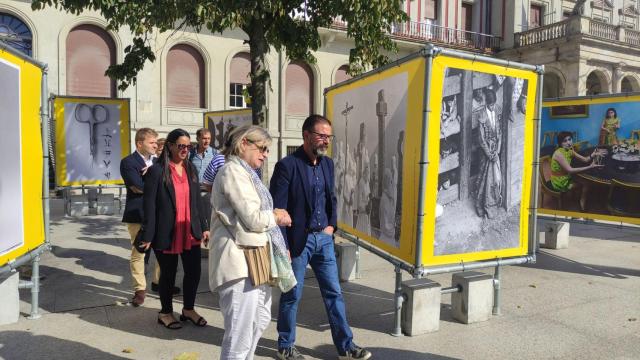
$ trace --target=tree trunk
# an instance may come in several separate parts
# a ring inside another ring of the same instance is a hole
[[[249,92],[251,98],[252,116],[253,124],[265,127],[267,126],[267,119],[268,109],[266,103],[267,82],[269,81],[269,71],[267,67],[266,56],[269,50],[264,31],[264,25],[262,21],[254,20],[245,31],[249,36],[249,40],[251,64],[251,88]]]

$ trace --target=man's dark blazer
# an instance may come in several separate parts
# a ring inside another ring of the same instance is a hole
[[[282,159],[276,164],[270,184],[270,190],[274,203],[274,208],[286,209],[292,219],[292,227],[281,227],[284,236],[288,243],[292,258],[299,256],[305,247],[307,236],[310,230],[308,226],[311,210],[312,189],[307,174],[306,166],[309,160],[301,145],[293,154]],[[326,203],[326,212],[329,225],[337,229],[337,201],[334,190],[334,165],[331,158],[324,156],[318,159],[324,175]]]
[[[127,189],[125,209],[123,215],[122,221],[126,223],[142,223],[143,215],[143,194],[134,192],[130,187],[134,187],[143,192],[144,187],[144,177],[142,174],[142,169],[146,166],[145,162],[140,154],[135,151],[134,152],[122,159],[120,165],[120,172]]]
[[[147,172],[145,179],[143,198],[143,207],[145,216],[143,220],[144,242],[150,242],[155,250],[166,250],[171,248],[176,212],[175,191],[172,183],[165,183],[163,179],[163,170],[161,162],[156,162]],[[209,220],[200,215],[204,212],[197,175],[197,171],[190,162],[185,161],[185,165],[191,167],[191,176],[189,177],[190,199],[191,233],[197,239],[202,239],[202,233],[209,230]]]

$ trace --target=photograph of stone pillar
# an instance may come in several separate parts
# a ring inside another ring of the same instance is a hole
[[[445,74],[440,124],[440,151],[437,204],[443,213],[436,219],[434,255],[459,254],[513,248],[519,246],[520,220],[520,206],[522,194],[522,180],[524,161],[524,106],[518,106],[527,96],[527,82],[522,79],[447,67]]]
[[[395,247],[399,247],[400,233],[400,199],[402,192],[401,169],[403,138],[406,125],[408,76],[405,72],[400,74],[336,95],[333,102],[333,131],[336,138],[333,144],[332,153],[336,170],[336,194],[338,198],[338,221],[361,232]]]

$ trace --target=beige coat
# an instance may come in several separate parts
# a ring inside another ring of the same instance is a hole
[[[267,230],[276,226],[275,218],[272,210],[260,210],[261,202],[250,175],[240,163],[238,157],[230,156],[225,164],[218,172],[212,187],[211,202],[212,206],[211,237],[209,255],[209,287],[213,292],[220,286],[228,282],[249,276],[244,254],[239,246],[264,246],[268,240]]]

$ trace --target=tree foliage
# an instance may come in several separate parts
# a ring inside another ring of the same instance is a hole
[[[172,0],[32,0],[32,8],[36,10],[53,7],[78,15],[85,10],[96,10],[107,20],[109,29],[117,30],[124,26],[128,26],[134,36],[133,43],[126,47],[123,63],[111,66],[107,71],[107,75],[119,81],[119,88],[123,90],[136,83],[136,77],[146,62],[156,60],[150,41],[151,34],[186,29],[201,30],[205,28],[214,33],[237,27],[247,33],[251,60],[251,93],[253,104],[254,123],[263,123],[266,113],[266,88],[269,76],[265,57],[271,46],[279,51],[284,51],[291,60],[302,60],[312,63],[316,60],[312,53],[322,45],[318,27],[330,27],[334,19],[339,18],[347,24],[347,34],[355,43],[349,54],[350,72],[356,74],[362,71],[369,65],[377,67],[388,61],[385,52],[396,51],[395,45],[387,35],[393,23],[405,21],[407,17],[401,8],[401,2],[396,0]]]

